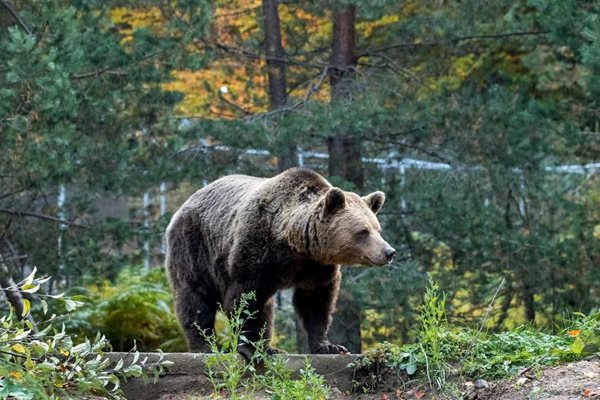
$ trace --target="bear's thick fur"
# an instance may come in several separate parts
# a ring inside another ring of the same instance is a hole
[[[327,333],[334,310],[340,283],[340,264],[383,265],[391,261],[395,251],[380,235],[381,228],[375,214],[382,206],[385,198],[383,192],[376,192],[364,197],[332,187],[328,181],[312,170],[293,168],[269,179],[239,175],[225,176],[193,194],[173,216],[166,233],[168,248],[166,267],[175,296],[176,312],[186,335],[190,351],[208,351],[207,345],[197,329],[214,330],[215,314],[220,303],[228,313],[243,293],[254,292],[256,298],[249,306],[256,316],[244,326],[248,340],[259,340],[259,331],[265,326],[268,341],[273,327],[273,297],[279,289],[294,287],[293,304],[307,331],[311,353],[338,353],[346,351],[344,347],[329,343]],[[239,351],[247,355],[253,350],[246,348]]]

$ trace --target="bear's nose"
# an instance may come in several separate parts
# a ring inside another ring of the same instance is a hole
[[[396,254],[396,250],[390,247],[385,251],[385,255],[389,263],[390,262],[391,262],[395,254]]]

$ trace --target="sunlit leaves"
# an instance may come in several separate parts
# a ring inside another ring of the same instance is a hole
[[[40,399],[67,398],[82,398],[92,394],[109,399],[119,399],[122,394],[119,388],[119,377],[145,377],[149,370],[156,379],[163,368],[171,364],[160,356],[158,360],[150,362],[146,359],[139,361],[139,353],[134,349],[134,359],[126,364],[122,358],[112,367],[113,362],[104,353],[111,347],[105,337],[99,333],[93,340],[86,339],[81,343],[74,345],[72,336],[65,330],[65,324],[58,330],[55,322],[60,316],[53,315],[43,322],[36,323],[26,320],[19,321],[12,314],[1,317],[0,322],[0,377],[0,397],[7,398]],[[34,270],[27,278],[18,284],[16,289],[37,284],[41,280],[46,281],[46,278],[37,280]],[[78,306],[82,303],[60,296],[54,296],[53,301],[64,302],[69,309]],[[26,306],[27,312],[31,306]]]

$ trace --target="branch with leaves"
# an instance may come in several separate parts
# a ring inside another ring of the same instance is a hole
[[[155,381],[163,370],[173,363],[166,361],[161,353],[158,359],[150,362],[146,359],[139,361],[139,354],[135,348],[131,351],[134,355],[132,361],[125,363],[125,356],[117,359],[107,357],[106,351],[110,350],[110,345],[104,336],[98,333],[93,340],[87,339],[78,344],[74,344],[74,338],[66,331],[64,323],[59,330],[53,325],[63,317],[63,313],[53,314],[47,320],[37,323],[30,320],[15,320],[15,313],[11,313],[0,318],[0,379],[0,398],[34,398],[39,399],[62,398],[87,398],[92,395],[108,399],[121,399],[123,394],[119,384],[121,378],[142,377],[145,381],[149,373],[154,375]],[[18,291],[32,293],[62,302],[68,314],[84,304],[63,295],[47,296],[39,293],[41,286],[51,278],[44,277],[37,278],[35,268],[26,279],[13,286],[1,288],[6,293]],[[30,314],[31,304],[25,299],[25,308],[21,312],[21,316]],[[48,304],[40,299],[43,315],[48,315]]]

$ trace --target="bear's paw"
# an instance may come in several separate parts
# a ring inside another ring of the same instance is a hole
[[[344,346],[340,345],[332,344],[328,342],[326,342],[318,345],[318,346],[313,353],[318,354],[348,354],[349,352]]]

